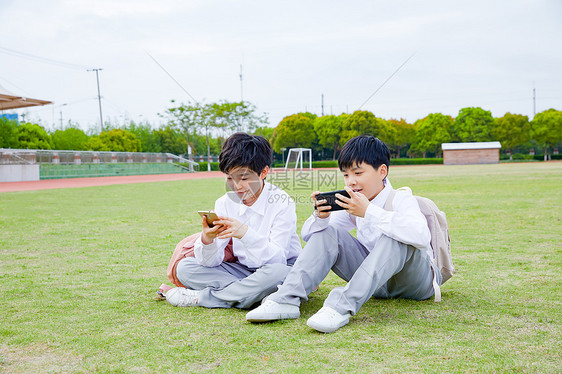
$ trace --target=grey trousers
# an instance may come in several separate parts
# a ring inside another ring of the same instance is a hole
[[[256,303],[261,301],[264,297],[274,292],[283,281],[289,272],[294,261],[290,261],[290,265],[278,264],[269,264],[256,269],[249,268],[239,263],[224,262],[216,267],[206,267],[198,264],[194,257],[190,257],[179,261],[177,268],[177,276],[183,285],[194,290],[200,290],[198,305],[209,308],[249,308]]]
[[[383,235],[370,253],[356,238],[347,231],[330,226],[324,230],[313,234],[299,256],[293,267],[278,291],[268,296],[268,300],[300,306],[301,301],[306,301],[309,294],[321,283],[331,270],[349,283],[344,287],[333,288],[324,304],[343,314],[347,313],[356,314],[361,307],[370,297],[383,298],[404,298],[418,300],[426,300],[434,294],[431,258],[424,252]],[[441,284],[441,275],[436,272],[437,282]]]

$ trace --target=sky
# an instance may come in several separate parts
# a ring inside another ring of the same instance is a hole
[[[431,113],[440,112],[455,117],[461,108],[479,106],[499,117],[508,112],[529,115],[551,108],[562,110],[562,0],[382,1],[377,0],[333,1],[159,0],[48,0],[0,0],[0,86],[18,95],[54,101],[53,105],[16,111],[52,130],[71,120],[85,130],[100,128],[96,72],[87,70],[98,69],[104,121],[116,123],[148,121],[155,127],[163,126],[165,110],[178,103],[190,103],[190,95],[200,103],[245,100],[255,104],[258,113],[266,113],[271,126],[276,126],[285,116],[306,110],[319,115],[368,110],[382,118],[403,118],[411,123]]]

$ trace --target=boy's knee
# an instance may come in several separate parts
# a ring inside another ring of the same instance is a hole
[[[197,262],[194,257],[187,257],[178,262],[176,269],[176,274],[181,283],[187,286],[189,282],[192,278],[197,272],[201,267]]]
[[[267,264],[260,268],[260,269],[264,275],[271,279],[277,280],[282,282],[291,270],[290,266],[280,263],[276,263],[274,264]]]
[[[310,235],[308,242],[315,241],[323,241],[327,240],[338,243],[338,239],[342,234],[347,232],[343,229],[332,226],[329,226],[324,229],[316,232]]]

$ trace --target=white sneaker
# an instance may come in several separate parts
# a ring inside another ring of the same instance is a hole
[[[348,323],[351,315],[347,313],[343,315],[338,312],[330,307],[324,306],[315,314],[307,320],[307,325],[312,328],[321,332],[328,333],[334,332],[341,327]]]
[[[284,319],[295,319],[300,317],[300,312],[299,307],[294,305],[288,304],[282,304],[275,302],[271,300],[265,300],[262,305],[251,311],[246,314],[246,320],[252,322],[264,322],[277,320]]]
[[[182,307],[197,306],[198,303],[199,291],[188,289],[181,287],[177,287],[168,291],[165,296],[167,301],[173,306]]]

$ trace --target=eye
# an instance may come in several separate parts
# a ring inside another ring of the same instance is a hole
[[[343,176],[346,177],[349,175],[346,173],[344,173]]]

